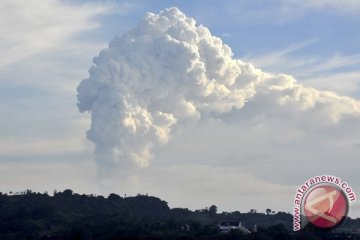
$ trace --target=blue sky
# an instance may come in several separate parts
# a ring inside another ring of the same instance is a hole
[[[264,71],[284,73],[294,76],[300,84],[322,90],[333,91],[341,95],[359,99],[360,65],[360,3],[356,1],[309,0],[237,1],[65,1],[58,0],[40,1],[4,0],[0,4],[0,48],[2,55],[0,62],[0,130],[0,192],[19,191],[29,188],[38,191],[71,188],[78,192],[106,194],[112,192],[135,194],[139,192],[155,194],[169,201],[170,206],[180,206],[199,208],[215,203],[221,210],[237,210],[246,211],[251,208],[283,210],[289,211],[296,187],[313,175],[327,173],[338,175],[349,182],[360,193],[357,175],[357,159],[359,151],[358,125],[354,124],[353,134],[339,133],[334,129],[312,141],[310,137],[290,144],[286,141],[287,131],[292,132],[293,127],[289,125],[288,129],[273,125],[274,129],[258,129],[254,136],[247,132],[246,127],[219,126],[217,122],[212,122],[188,131],[157,152],[153,163],[131,179],[122,180],[122,173],[115,173],[106,180],[99,180],[93,157],[94,145],[85,138],[90,124],[90,114],[80,114],[77,109],[76,88],[81,80],[88,77],[88,70],[92,65],[92,60],[111,40],[116,34],[122,34],[136,26],[146,11],[157,13],[167,7],[176,6],[188,16],[205,26],[231,48],[235,57],[251,63]],[[246,140],[229,137],[233,132],[250,136]],[[255,148],[247,155],[237,154],[238,149]],[[220,191],[227,183],[228,179],[238,183]],[[359,217],[360,208],[356,205],[351,213]],[[240,157],[252,159],[246,162],[236,161]],[[300,163],[305,166],[296,171],[293,167]],[[322,157],[311,166],[311,158]],[[221,163],[217,162],[215,158],[225,158]],[[176,159],[171,163],[167,162],[168,157]],[[271,145],[274,134],[276,144]],[[232,143],[226,143],[226,139],[232,139]],[[321,168],[325,162],[329,167]],[[261,161],[267,157],[270,161]],[[312,146],[317,145],[316,152]]]

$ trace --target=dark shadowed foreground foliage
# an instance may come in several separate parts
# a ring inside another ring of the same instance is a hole
[[[35,193],[29,190],[21,194],[0,194],[0,239],[18,240],[27,239],[82,239],[86,240],[99,239],[183,239],[219,239],[230,240],[234,239],[259,240],[289,240],[348,239],[360,239],[355,234],[325,233],[314,233],[304,232],[295,234],[291,231],[292,217],[289,213],[280,212],[276,213],[267,208],[264,213],[258,213],[254,208],[247,213],[240,213],[239,211],[218,213],[216,206],[194,211],[182,208],[170,209],[165,201],[155,197],[144,195],[140,195],[132,197],[121,197],[115,194],[111,194],[107,197],[91,195],[80,195],[68,190],[61,192],[55,192],[53,197],[47,194]],[[245,234],[238,230],[233,230],[226,234],[219,233],[218,224],[224,221],[241,221],[251,232],[257,224],[257,231],[250,234]],[[347,219],[343,227],[344,231],[353,230],[360,227],[360,220]]]

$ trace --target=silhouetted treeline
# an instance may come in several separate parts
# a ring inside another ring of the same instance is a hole
[[[253,209],[246,213],[241,213],[237,211],[229,213],[225,212],[218,213],[215,205],[205,209],[193,211],[182,208],[170,209],[165,201],[155,197],[144,195],[140,195],[129,197],[122,197],[116,194],[111,194],[106,198],[102,196],[77,194],[70,190],[66,190],[62,192],[54,192],[54,196],[50,196],[46,193],[35,193],[28,190],[21,194],[0,194],[0,239],[18,240],[27,239],[82,239],[86,240],[101,239],[200,239],[218,239],[230,240],[234,239],[261,240],[279,240],[344,239],[360,239],[352,235],[348,238],[344,234],[337,238],[331,238],[309,233],[297,233],[296,235],[291,232],[292,216],[288,213],[280,212],[276,213],[268,209],[262,214]],[[228,234],[219,233],[218,224],[225,221],[241,221],[244,227],[248,228],[252,233],[246,234],[239,230],[231,230]],[[349,220],[343,225],[349,228],[360,228],[360,220]],[[256,224],[256,232],[253,231]]]

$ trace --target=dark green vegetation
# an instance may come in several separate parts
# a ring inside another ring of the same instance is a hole
[[[124,198],[112,193],[107,197],[91,195],[80,195],[68,190],[61,192],[55,192],[53,197],[47,194],[35,193],[28,190],[22,194],[0,194],[0,239],[14,239],[18,240],[27,239],[82,239],[86,240],[97,239],[184,239],[222,239],[226,240],[235,239],[284,240],[301,239],[360,239],[355,236],[348,238],[343,235],[337,238],[335,234],[326,234],[331,237],[317,237],[313,234],[307,233],[294,234],[290,231],[293,217],[288,213],[280,212],[276,213],[267,208],[264,213],[259,213],[253,209],[246,213],[241,213],[237,211],[229,213],[225,212],[219,214],[215,205],[201,210],[191,211],[187,209],[179,208],[170,209],[166,202],[154,197],[143,195]],[[253,232],[253,227],[257,224],[257,231],[250,234],[245,234],[238,230],[233,230],[226,234],[219,233],[218,224],[224,221],[241,221],[244,226]],[[348,229],[360,227],[360,220],[348,220],[344,224]]]

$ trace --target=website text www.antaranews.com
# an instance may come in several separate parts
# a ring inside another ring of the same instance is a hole
[[[356,200],[356,196],[353,190],[349,185],[347,182],[343,182],[339,177],[328,175],[323,175],[319,176],[316,176],[309,179],[302,184],[297,190],[294,201],[293,216],[293,230],[298,232],[301,228],[301,207],[302,199],[306,191],[313,186],[320,183],[330,183],[335,185],[339,187],[346,194],[348,199],[350,202],[354,202]]]

